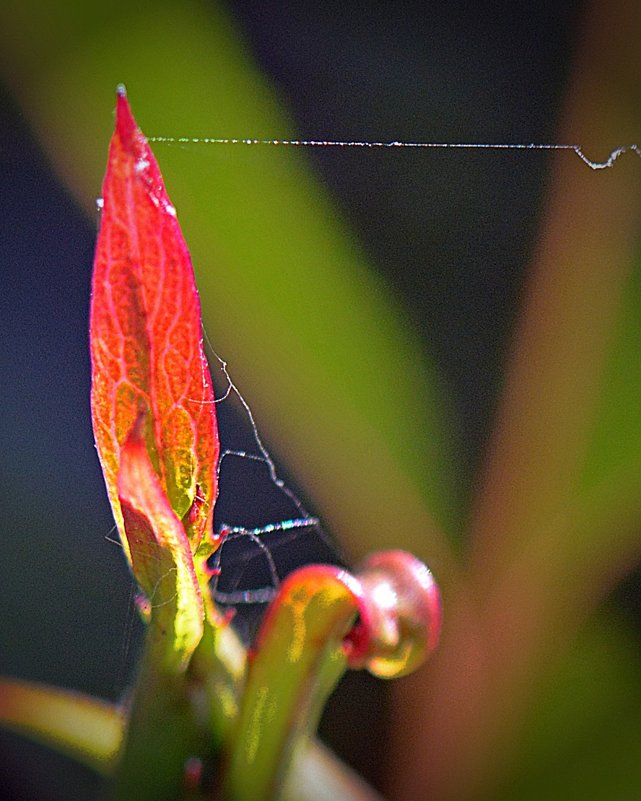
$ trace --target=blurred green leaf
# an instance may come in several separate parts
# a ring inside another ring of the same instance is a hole
[[[233,377],[253,407],[262,431],[295,471],[334,532],[358,555],[378,546],[404,547],[429,556],[436,568],[448,558],[433,519],[452,530],[457,516],[448,442],[446,406],[433,368],[408,330],[392,289],[376,277],[301,154],[290,149],[157,145],[156,152],[192,252],[209,336],[231,367]],[[275,93],[256,68],[221,4],[154,2],[132,7],[122,3],[100,24],[81,6],[66,10],[65,22],[53,26],[47,16],[6,10],[0,11],[0,37],[14,60],[6,73],[54,163],[88,210],[94,207],[111,121],[114,85],[124,80],[140,123],[147,135],[283,137],[296,134]],[[42,55],[18,46],[28,40],[38,41],[47,58],[47,70],[41,69]]]
[[[101,774],[110,774],[121,744],[125,722],[122,707],[73,691],[3,677],[0,681],[0,724],[21,734],[70,756]]]
[[[459,594],[445,598],[446,620],[452,621],[451,635],[445,630],[439,661],[420,688],[394,688],[408,722],[394,727],[394,763],[412,767],[400,772],[398,797],[412,799],[426,786],[434,797],[453,800],[478,796],[500,777],[502,752],[510,749],[523,721],[524,701],[542,670],[568,647],[577,631],[615,582],[639,563],[640,464],[626,464],[626,456],[598,455],[594,435],[612,354],[613,330],[620,322],[633,265],[637,262],[641,213],[641,173],[638,159],[631,158],[612,169],[593,172],[567,154],[556,153],[539,237],[534,249],[507,365],[495,426],[470,519],[470,580]],[[641,13],[621,0],[616,6],[601,0],[587,5],[555,142],[581,142],[584,149],[609,152],[613,141],[635,141],[639,128],[641,52],[638,47]],[[589,492],[579,490],[589,448],[594,447]],[[615,384],[623,393],[623,410],[634,404],[620,377]],[[419,725],[430,729],[425,739],[413,736]],[[612,393],[606,401],[615,406],[621,399]],[[638,349],[633,375],[637,376],[641,353]],[[610,27],[616,21],[617,37]]]
[[[517,767],[511,781],[499,795],[501,801],[566,801],[577,797],[594,801],[623,801],[637,798],[641,784],[641,687],[638,661],[639,637],[628,621],[608,608],[591,621],[564,658],[560,668],[555,661],[552,671],[542,681],[544,688],[532,704],[533,714],[515,760]]]
[[[638,259],[624,289],[622,309],[612,333],[612,341],[600,393],[597,417],[581,480],[581,491],[589,494],[598,484],[636,464],[641,453],[641,372],[639,368],[641,361],[641,263]]]

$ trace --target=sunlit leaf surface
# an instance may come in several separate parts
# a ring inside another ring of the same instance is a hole
[[[148,422],[147,446],[174,512],[183,520],[194,550],[211,527],[216,488],[215,471],[219,450],[212,384],[202,346],[200,311],[189,254],[153,155],[133,118],[123,91],[118,96],[116,129],[110,147],[107,171],[103,187],[103,208],[95,261],[91,309],[92,409],[95,438],[116,522],[123,536],[123,519],[116,491],[121,448],[141,413]]]

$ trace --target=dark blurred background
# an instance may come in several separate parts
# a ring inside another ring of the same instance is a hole
[[[131,608],[132,587],[120,549],[110,541],[112,523],[90,431],[87,320],[92,255],[98,218],[86,216],[56,177],[6,83],[0,86],[0,327],[0,514],[3,530],[0,593],[0,672],[81,690],[115,700],[130,679],[140,633]],[[584,3],[441,2],[427,3],[374,3],[228,2],[228,7],[261,67],[291,111],[301,138],[459,142],[555,142],[559,108]],[[545,152],[444,151],[348,151],[315,149],[305,154],[374,266],[399,295],[407,323],[431,353],[451,395],[461,492],[469,492],[488,432],[506,348],[546,186],[549,159]],[[378,781],[387,688],[365,676],[349,676],[330,704],[322,726],[322,735],[374,782]],[[52,801],[94,798],[100,786],[87,772],[5,733],[0,735],[0,798]],[[296,560],[318,558],[303,534],[296,541]],[[265,508],[265,519],[279,519],[282,510]],[[304,498],[284,464],[278,469]],[[189,131],[146,131],[180,136]],[[193,147],[189,157],[198,161],[200,149]],[[94,144],[106,156],[107,141]]]

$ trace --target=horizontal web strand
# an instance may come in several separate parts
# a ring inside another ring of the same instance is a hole
[[[298,147],[357,148],[367,149],[384,148],[429,149],[502,150],[531,150],[570,151],[574,153],[589,167],[593,170],[609,169],[620,156],[629,151],[641,157],[641,147],[636,144],[621,145],[612,150],[608,157],[602,161],[593,160],[586,156],[581,146],[576,144],[530,143],[463,143],[388,141],[347,141],[325,140],[232,138],[196,137],[174,137],[156,136],[148,138],[148,142],[170,144],[208,144],[231,145],[264,145]]]

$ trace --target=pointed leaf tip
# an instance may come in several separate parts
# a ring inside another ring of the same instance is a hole
[[[142,140],[141,144],[144,144],[144,138],[136,123],[127,98],[127,93],[124,86],[121,83],[117,90],[116,105],[116,131],[120,137],[124,146],[129,150],[136,134]]]

